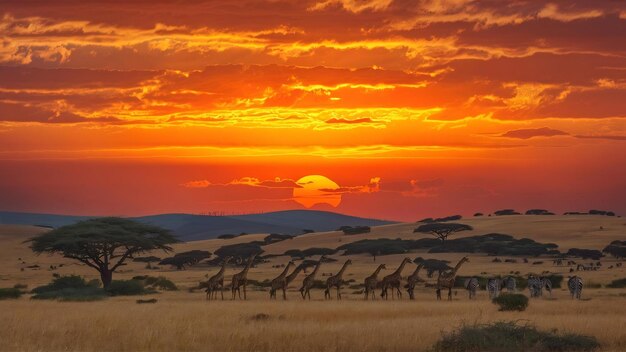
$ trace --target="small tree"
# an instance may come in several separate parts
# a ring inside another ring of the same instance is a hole
[[[129,259],[138,254],[153,250],[172,251],[170,244],[179,242],[168,230],[155,226],[141,223],[126,219],[113,217],[108,217],[81,221],[74,224],[61,227],[28,240],[31,244],[30,248],[37,254],[46,253],[59,253],[65,257],[79,261],[99,272],[103,286],[107,288],[112,280],[112,274]]]
[[[626,241],[621,241],[618,240],[611,242],[608,246],[603,249],[603,252],[608,254],[616,258],[626,258]]]
[[[162,265],[169,265],[176,266],[177,270],[181,270],[185,268],[185,266],[190,266],[194,265],[198,263],[202,260],[210,257],[211,253],[207,251],[197,250],[190,251],[179,253],[171,257],[163,259],[159,264]]]
[[[442,245],[445,245],[445,241],[448,237],[450,235],[455,232],[474,230],[470,225],[455,223],[427,223],[420,226],[414,230],[414,233],[427,233],[432,235],[436,237],[442,241]]]

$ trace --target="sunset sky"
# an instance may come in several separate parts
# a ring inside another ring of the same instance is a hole
[[[171,212],[208,213],[243,213],[295,209],[321,209],[354,215],[407,221],[427,217],[511,209],[546,208],[557,212],[603,209],[626,215],[626,1],[604,0],[532,1],[402,0],[130,1],[39,1],[0,1],[0,210],[99,215],[138,215]]]

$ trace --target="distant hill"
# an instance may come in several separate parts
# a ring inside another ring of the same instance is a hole
[[[229,216],[215,216],[184,214],[163,214],[132,218],[139,221],[156,225],[172,230],[181,240],[187,241],[211,239],[223,234],[258,233],[280,233],[296,235],[303,233],[304,228],[321,232],[335,230],[342,226],[376,226],[390,224],[394,222],[372,219],[355,217],[331,212],[307,210],[290,210],[269,213]],[[0,212],[0,224],[13,224],[57,227],[71,224],[77,221],[94,218],[90,216],[78,216],[11,212]]]

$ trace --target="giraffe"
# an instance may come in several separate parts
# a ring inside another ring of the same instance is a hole
[[[468,257],[463,257],[451,271],[441,272],[440,270],[437,282],[437,299],[441,299],[441,288],[448,288],[448,300],[452,300],[452,289],[454,285],[457,273],[460,268],[464,263],[469,261]]]
[[[272,298],[276,299],[276,290],[281,289],[283,293],[283,299],[286,300],[286,295],[287,281],[286,277],[291,267],[295,265],[293,261],[289,261],[282,273],[277,277],[271,281],[270,295],[270,299]]]
[[[317,273],[318,272],[322,262],[325,258],[325,256],[321,256],[316,265],[312,273],[311,273],[304,278],[300,291],[303,299],[304,299],[308,296],[309,300],[311,299],[310,296],[310,289],[313,287],[314,283]]]
[[[382,286],[381,295],[384,299],[388,299],[388,295],[387,290],[391,287],[392,299],[394,299],[394,289],[396,290],[399,300],[401,297],[401,292],[399,288],[400,287],[401,273],[404,268],[405,264],[412,262],[412,260],[408,258],[404,258],[404,259],[398,268],[391,274],[384,277],[382,281]]]
[[[233,274],[231,286],[232,299],[235,300],[237,292],[239,295],[239,299],[241,299],[241,288],[243,285],[244,296],[244,300],[248,299],[246,293],[247,279],[247,274],[253,262],[258,255],[259,254],[254,254],[248,258],[247,264],[242,271],[234,275]]]
[[[341,294],[340,290],[343,282],[343,275],[348,265],[352,265],[352,260],[348,259],[337,274],[329,277],[326,282],[325,298],[331,299],[330,290],[332,287],[336,287],[337,291],[337,299],[341,300]]]
[[[288,275],[286,277],[286,284],[285,288],[287,288],[290,283],[293,282],[298,275],[300,271],[304,270],[305,268],[304,264],[300,264]]]
[[[374,301],[375,299],[375,290],[379,281],[378,279],[378,275],[381,270],[386,268],[385,264],[380,264],[373,274],[367,277],[364,282],[364,286],[365,300],[368,300],[371,293],[371,296]]]
[[[407,286],[406,284],[407,291],[411,300],[414,300],[414,290],[417,283],[423,281],[419,276],[419,273],[425,264],[421,263],[416,267],[414,273],[407,277]]]
[[[224,298],[223,294],[224,284],[224,275],[227,263],[233,258],[229,256],[224,258],[221,269],[206,282],[206,299],[209,300],[214,299],[218,288],[220,289],[222,301]]]

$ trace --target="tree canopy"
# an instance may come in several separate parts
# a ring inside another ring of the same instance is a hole
[[[457,223],[439,222],[434,222],[432,223],[428,223],[421,225],[414,230],[414,233],[427,233],[432,235],[440,239],[445,245],[445,241],[450,234],[462,231],[468,231],[474,229],[469,225]]]
[[[161,260],[159,264],[164,265],[170,265],[174,266],[179,270],[185,269],[185,266],[191,266],[196,264],[205,259],[209,258],[212,254],[210,252],[201,250],[190,250],[192,251],[183,252],[175,254],[173,257],[169,257]]]
[[[112,274],[129,259],[133,259],[135,255],[154,250],[161,250],[168,252],[173,249],[168,245],[179,242],[168,230],[155,226],[117,217],[107,217],[86,220],[58,228],[28,240],[31,244],[30,248],[37,254],[46,253],[53,253],[60,254],[67,258],[74,259],[98,271],[104,287],[108,287],[112,280]]]

